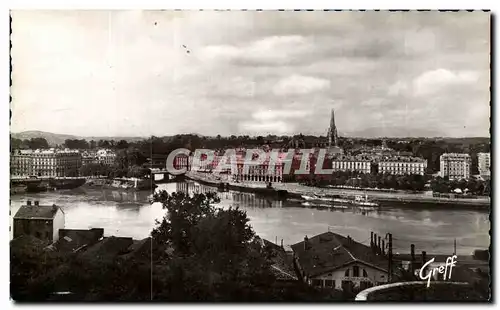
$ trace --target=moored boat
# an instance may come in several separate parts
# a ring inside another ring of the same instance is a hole
[[[326,202],[334,206],[337,205],[347,205],[353,207],[360,207],[375,208],[379,206],[378,202],[369,201],[367,196],[364,198],[360,195],[355,196],[354,199],[337,196],[320,195],[314,194],[309,195],[302,195],[302,198],[309,202],[324,203]]]

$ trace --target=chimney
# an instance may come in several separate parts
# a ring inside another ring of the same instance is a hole
[[[378,236],[378,253],[380,254],[382,253],[381,242],[381,236]]]
[[[413,244],[411,244],[411,261],[410,266],[412,274],[413,274],[415,259],[415,245]]]
[[[422,251],[422,267],[426,262],[426,251]]]
[[[281,239],[281,246],[283,249],[283,239]]]
[[[31,206],[31,200],[27,200],[27,205],[30,206]]]
[[[304,238],[304,250],[307,250],[309,246],[308,241],[308,239],[307,234]]]
[[[35,206],[39,206],[39,201],[35,200],[34,203]]]
[[[374,234],[375,233],[371,232],[371,237],[370,246],[373,250],[373,244]]]
[[[95,239],[98,240],[103,237],[104,231],[104,229],[102,228],[92,228],[91,231],[94,232],[95,236]]]
[[[373,253],[375,253],[376,255],[377,251],[377,235],[378,234],[374,233],[374,238],[373,249]]]
[[[382,246],[381,251],[382,255],[385,255],[385,240],[382,240]]]

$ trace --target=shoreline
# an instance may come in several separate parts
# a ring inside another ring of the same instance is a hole
[[[362,195],[367,194],[370,199],[380,203],[382,207],[385,202],[398,202],[404,205],[411,206],[417,204],[431,205],[435,207],[445,207],[449,209],[452,204],[455,208],[462,207],[480,209],[489,209],[491,204],[491,199],[471,198],[442,198],[430,196],[422,194],[415,194],[396,192],[368,191],[363,190],[310,187],[294,183],[273,183],[273,188],[268,188],[263,184],[251,184],[228,182],[224,180],[209,179],[202,175],[189,172],[185,174],[186,178],[200,183],[205,185],[232,190],[274,196],[281,198],[294,198],[303,199],[302,195],[320,194],[343,195]]]

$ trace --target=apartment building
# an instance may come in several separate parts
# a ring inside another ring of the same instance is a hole
[[[461,153],[445,153],[440,156],[440,176],[444,178],[444,177],[448,177],[450,179],[468,179],[470,176],[470,172],[471,158],[469,154]]]
[[[490,153],[479,153],[477,154],[478,160],[478,170],[480,175],[484,175],[488,176],[491,174],[490,167],[491,162],[490,157]]]
[[[427,160],[421,158],[415,157],[398,156],[396,157],[390,157],[381,159],[378,163],[378,173],[385,173],[397,175],[424,175],[426,171],[427,167]]]

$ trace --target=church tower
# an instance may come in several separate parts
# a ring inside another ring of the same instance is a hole
[[[328,130],[328,135],[329,147],[336,146],[334,147],[338,146],[338,136],[337,129],[335,124],[335,120],[334,109],[331,110],[331,115],[330,126]]]

